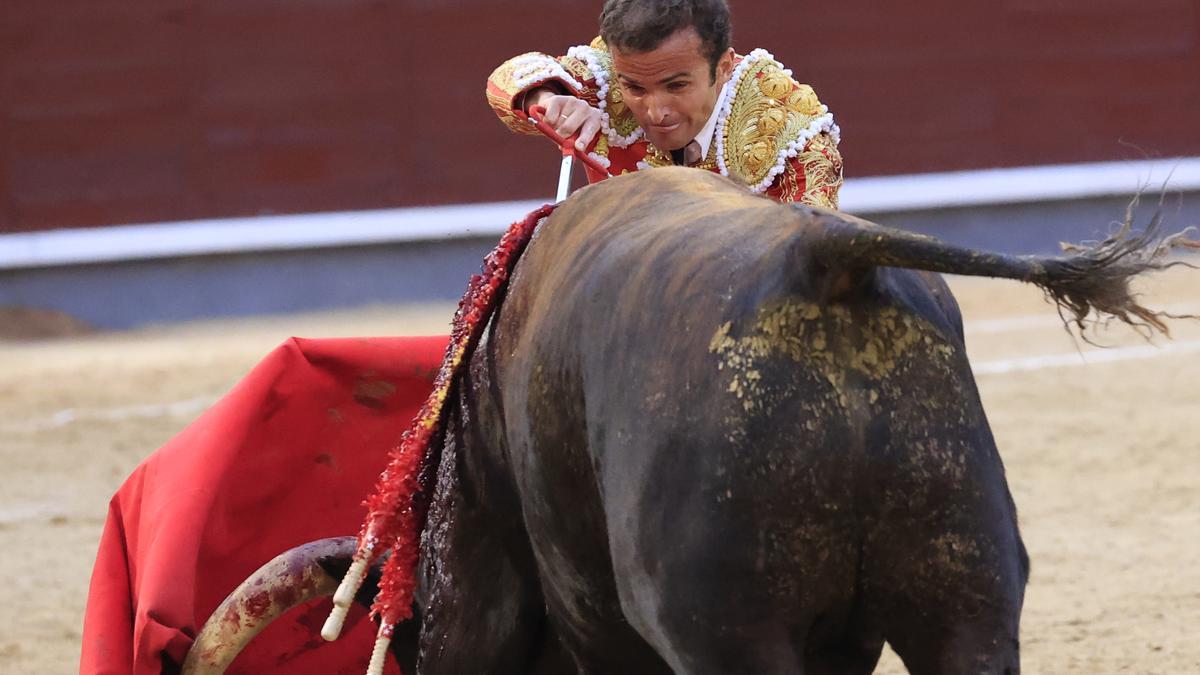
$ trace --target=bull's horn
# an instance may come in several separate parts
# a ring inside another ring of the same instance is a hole
[[[262,566],[233,591],[208,619],[197,636],[186,657],[182,669],[183,675],[215,675],[223,673],[248,643],[270,623],[288,610],[314,598],[332,595],[340,581],[330,576],[318,563],[325,558],[349,558],[354,554],[357,541],[354,536],[318,540],[289,550]]]

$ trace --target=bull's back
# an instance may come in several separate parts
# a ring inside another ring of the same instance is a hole
[[[758,197],[712,174],[686,170],[657,170],[606,181],[573,196],[545,223],[517,268],[496,334],[508,443],[532,541],[546,576],[550,604],[585,623],[623,615],[664,654],[678,654],[665,621],[708,614],[727,625],[741,625],[766,615],[800,626],[817,614],[870,623],[852,607],[902,601],[889,592],[898,563],[935,513],[954,540],[919,542],[941,556],[937,566],[910,570],[929,593],[950,582],[956,569],[968,576],[988,554],[974,524],[1012,508],[1006,490],[974,494],[999,467],[962,347],[951,300],[941,282],[904,270],[872,270],[852,294],[832,301],[805,251],[820,231],[808,231],[801,213]],[[883,567],[863,569],[864,553]],[[961,513],[947,513],[946,504],[966,505]]]

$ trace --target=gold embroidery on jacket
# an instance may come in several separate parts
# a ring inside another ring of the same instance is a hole
[[[795,202],[800,192],[800,178],[795,165],[795,161],[788,161],[784,170],[776,179],[774,187],[778,189],[779,193],[777,197],[778,201],[785,203]]]
[[[725,161],[731,176],[740,182],[753,186],[763,181],[779,161],[781,152],[798,139],[819,116],[824,115],[827,111],[817,98],[811,87],[797,83],[769,59],[760,59],[749,66],[737,86],[725,126]]]
[[[804,169],[805,183],[804,195],[800,199],[806,204],[838,210],[838,194],[843,181],[841,156],[829,134],[822,133],[813,137],[804,151],[796,158]]]

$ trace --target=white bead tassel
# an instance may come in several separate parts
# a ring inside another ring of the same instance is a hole
[[[371,657],[367,671],[367,675],[383,675],[386,657],[391,641],[391,626],[384,624],[381,625],[373,648]]]
[[[367,572],[370,549],[366,549],[356,554],[349,569],[339,585],[333,597],[333,608],[321,631],[321,636],[327,641],[333,641],[338,638],[343,627],[350,607],[363,583]]]

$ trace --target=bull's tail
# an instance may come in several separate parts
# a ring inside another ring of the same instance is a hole
[[[1134,200],[1120,229],[1103,241],[1079,245],[1063,245],[1065,256],[1010,256],[949,245],[932,237],[881,226],[844,214],[798,208],[821,226],[809,231],[820,233],[810,243],[817,273],[839,271],[854,277],[880,265],[954,274],[1017,279],[1038,285],[1057,306],[1064,320],[1084,330],[1089,313],[1098,318],[1112,317],[1141,329],[1170,333],[1164,319],[1179,317],[1147,308],[1130,289],[1130,280],[1148,270],[1161,270],[1177,265],[1196,267],[1184,261],[1170,258],[1170,252],[1181,249],[1200,249],[1200,240],[1188,238],[1194,227],[1166,237],[1161,234],[1161,211],[1157,212],[1143,231],[1133,230]]]

